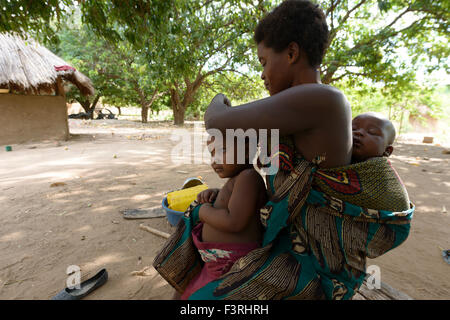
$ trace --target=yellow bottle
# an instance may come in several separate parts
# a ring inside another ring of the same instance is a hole
[[[196,186],[184,189],[171,192],[167,194],[167,201],[170,209],[177,211],[182,212],[186,211],[189,206],[197,197],[198,193],[209,188],[206,184],[201,184]]]

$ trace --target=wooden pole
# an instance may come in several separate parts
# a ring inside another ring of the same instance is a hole
[[[61,78],[61,77],[58,76],[56,80],[55,89],[55,95],[65,97],[65,92],[63,82]]]
[[[150,227],[143,224],[140,224],[139,227],[140,228],[151,233],[155,234],[167,239],[168,238],[170,237],[170,234],[166,233],[156,229]]]

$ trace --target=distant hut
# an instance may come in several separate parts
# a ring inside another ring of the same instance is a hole
[[[64,81],[72,82],[84,95],[94,95],[94,89],[89,79],[66,62],[32,39],[24,39],[16,35],[4,33],[0,33],[0,145],[42,140],[67,140],[69,136],[68,121],[64,87]]]

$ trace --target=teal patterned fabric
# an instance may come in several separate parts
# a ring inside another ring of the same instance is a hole
[[[260,212],[261,221],[265,228],[262,247],[252,251],[247,255],[239,259],[225,275],[193,293],[189,299],[214,300],[230,299],[235,300],[287,299],[351,299],[364,280],[365,276],[366,258],[374,258],[396,247],[405,241],[409,233],[414,210],[412,202],[404,211],[397,212],[393,211],[364,208],[342,200],[313,188],[315,178],[318,170],[315,164],[301,159],[291,172],[269,176],[267,181],[272,198]],[[176,231],[155,259],[154,266],[161,275],[181,293],[190,281],[200,270],[202,265],[201,259],[192,243],[191,232],[198,221],[198,213],[200,206],[195,201],[186,212]],[[397,175],[385,158],[362,166],[367,171],[370,165],[376,173],[382,168],[390,175]],[[347,166],[345,170],[349,167],[358,171],[358,166]],[[402,196],[406,192],[398,192],[396,196]],[[400,181],[397,188],[404,188]],[[399,198],[391,201],[398,202]]]

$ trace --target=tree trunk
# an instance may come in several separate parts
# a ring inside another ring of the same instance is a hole
[[[157,89],[154,90],[150,98],[148,99],[146,94],[143,89],[142,90],[137,81],[135,81],[135,85],[134,88],[135,90],[138,94],[140,102],[141,108],[141,119],[142,123],[147,123],[148,121],[148,110],[152,108],[151,107],[155,100],[162,95]]]
[[[97,95],[93,101],[91,106],[90,107],[90,114],[89,112],[90,119],[93,119],[94,115],[94,111],[97,104],[100,98],[100,95]]]
[[[174,124],[180,126],[184,124],[184,120],[186,111],[188,107],[193,100],[195,92],[198,90],[204,78],[199,71],[199,73],[196,80],[192,84],[187,78],[185,81],[186,88],[184,92],[182,100],[180,98],[179,87],[177,82],[174,82],[174,88],[170,88],[171,103],[173,112],[174,120]]]
[[[173,111],[174,123],[176,125],[183,125],[184,123],[184,110],[181,110],[181,104],[180,97],[178,91],[178,86],[176,82],[175,84],[175,88],[170,88],[170,94],[172,110]],[[180,117],[183,116],[182,118]]]
[[[174,124],[178,126],[180,126],[184,125],[185,111],[185,109],[181,106],[177,109],[173,109],[174,120]]]
[[[87,100],[77,100],[81,105],[87,114],[88,113],[90,112],[90,105],[91,105],[89,101]]]
[[[149,108],[147,104],[143,104],[141,108],[141,119],[142,123],[147,123],[148,121],[148,110]]]
[[[174,124],[178,126],[182,126],[184,123],[184,119],[187,106],[186,99],[183,99],[183,101],[181,101],[180,96],[178,89],[178,85],[175,81],[175,88],[171,88],[170,91],[171,101],[172,111],[173,109]],[[186,98],[186,94],[185,92],[185,96]]]
[[[90,101],[88,99],[84,100],[80,100],[76,99],[81,105],[85,111],[89,116],[90,119],[93,119],[94,113],[95,108],[101,96],[99,95],[97,95],[94,99],[91,105]]]
[[[397,137],[400,136],[400,135],[402,131],[402,126],[403,122],[404,110],[406,110],[402,108],[400,120],[399,129]]]

